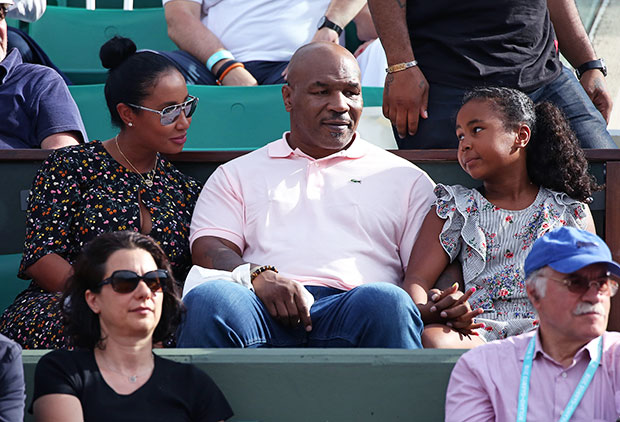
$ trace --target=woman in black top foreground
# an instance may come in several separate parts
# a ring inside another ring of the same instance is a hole
[[[169,336],[178,323],[182,308],[168,261],[160,247],[149,237],[134,232],[120,231],[101,235],[86,246],[74,266],[75,273],[69,280],[67,290],[63,299],[63,309],[67,322],[67,328],[78,349],[74,351],[58,350],[43,356],[36,367],[33,404],[31,408],[37,421],[184,421],[222,421],[232,417],[232,411],[221,391],[207,375],[192,365],[174,362],[154,355],[152,351],[153,345]]]

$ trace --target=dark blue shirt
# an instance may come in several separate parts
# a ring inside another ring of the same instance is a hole
[[[22,421],[24,417],[25,395],[25,385],[20,345],[0,334],[0,422],[7,422]]]
[[[49,136],[57,133],[75,131],[80,132],[83,142],[88,140],[86,133],[78,108],[62,78],[53,69],[43,66],[23,62],[18,49],[13,49],[0,64],[0,133],[0,149],[27,148],[40,148],[42,141]]]

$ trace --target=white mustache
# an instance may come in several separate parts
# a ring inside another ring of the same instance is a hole
[[[592,313],[596,313],[601,315],[605,315],[605,307],[600,303],[593,304],[585,302],[580,302],[576,307],[572,314],[577,315]]]

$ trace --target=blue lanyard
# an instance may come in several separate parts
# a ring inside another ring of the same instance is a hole
[[[562,414],[559,422],[568,422],[582,399],[599,365],[602,355],[602,335],[598,339],[598,355],[593,359],[591,359],[588,366]],[[525,422],[527,413],[530,380],[536,339],[536,334],[530,341],[525,355],[519,389],[519,395],[517,411],[517,422]]]

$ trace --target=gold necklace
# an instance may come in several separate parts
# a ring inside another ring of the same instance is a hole
[[[146,371],[140,374],[128,375],[110,366],[104,358],[101,355],[100,358],[101,361],[107,369],[115,373],[127,378],[130,383],[135,383],[140,378],[151,373],[154,369],[154,357],[151,353],[151,360],[152,364],[150,368]]]
[[[133,170],[134,172],[138,174],[146,185],[149,188],[153,186],[155,173],[157,167],[158,161],[157,156],[156,158],[155,165],[153,169],[147,173],[147,178],[144,177],[134,166],[125,155],[120,148],[118,141],[118,133],[115,138],[115,143],[119,152]]]

